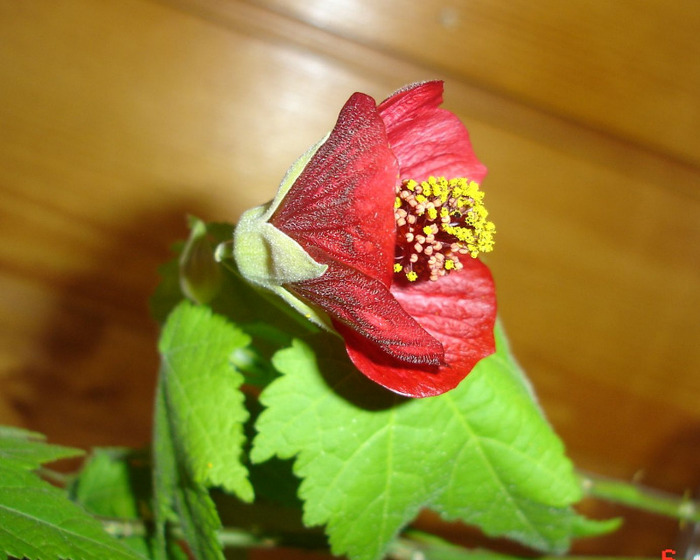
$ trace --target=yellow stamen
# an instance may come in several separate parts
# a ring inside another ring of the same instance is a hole
[[[420,184],[411,179],[398,186],[395,210],[397,229],[397,262],[394,268],[395,272],[403,272],[409,281],[428,279],[436,280],[451,271],[460,270],[463,266],[459,258],[476,257],[493,249],[493,239],[496,229],[493,223],[487,219],[488,212],[483,204],[484,193],[480,191],[478,183],[464,178],[430,177]]]

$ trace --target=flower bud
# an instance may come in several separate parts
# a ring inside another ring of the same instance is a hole
[[[191,231],[189,238],[181,254],[179,264],[180,287],[185,296],[198,304],[206,304],[213,300],[219,293],[222,282],[222,276],[220,265],[216,262],[211,244],[207,237],[206,225],[202,221],[196,218],[190,218]]]

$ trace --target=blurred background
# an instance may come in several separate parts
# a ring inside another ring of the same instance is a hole
[[[530,375],[546,412],[578,467],[680,494],[700,487],[700,268],[700,4],[692,0],[432,0],[421,2],[402,0],[0,0],[0,421],[46,433],[53,442],[74,446],[148,444],[156,370],[156,327],[148,316],[147,299],[158,281],[157,267],[169,257],[170,244],[186,235],[186,213],[208,220],[235,221],[244,209],[270,199],[289,164],[333,126],[340,107],[354,90],[382,99],[407,82],[436,78],[446,79],[445,106],[459,115],[468,127],[478,156],[491,170],[483,185],[498,232],[495,252],[487,256],[498,286],[500,313],[517,356]],[[577,544],[578,553],[657,555],[674,545],[683,528],[671,520],[586,502],[592,516],[625,514],[628,522],[618,534]],[[445,535],[466,540],[459,525],[444,525]]]

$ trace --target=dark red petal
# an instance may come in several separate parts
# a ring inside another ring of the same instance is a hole
[[[384,355],[402,363],[414,365],[438,365],[443,363],[444,352],[441,344],[424,330],[403,308],[384,284],[340,263],[329,263],[329,268],[320,278],[289,284],[288,288],[302,298],[323,309],[333,318],[334,326],[343,337],[348,332],[353,337],[363,340],[364,345],[372,346],[377,351],[381,350]]]
[[[270,222],[299,243],[316,260],[330,267],[320,278],[286,285],[289,289],[308,302],[322,309],[334,319],[335,324],[341,324],[395,359],[414,364],[439,364],[443,359],[442,345],[426,333],[423,328],[402,309],[390,292],[396,238],[394,213],[395,187],[398,177],[397,163],[389,147],[383,123],[371,98],[363,94],[354,94],[345,105],[329,138],[319,149],[295,182]]]
[[[496,314],[495,288],[488,268],[478,259],[465,259],[463,269],[449,274],[434,282],[430,281],[392,285],[391,291],[401,305],[433,336],[442,343],[445,351],[445,365],[437,367],[410,367],[390,359],[347,329],[339,329],[345,340],[349,356],[358,369],[366,376],[394,392],[411,397],[427,397],[441,394],[457,386],[479,361],[495,351],[494,329]]]
[[[442,81],[431,81],[412,85],[398,91],[379,105],[378,110],[385,123],[390,146],[398,158],[401,178],[422,181],[431,176],[451,178],[462,177],[481,182],[487,173],[486,167],[479,161],[474,153],[466,128],[453,113],[439,107],[442,102],[443,85]]]
[[[327,141],[322,145],[295,182],[270,221],[276,227],[297,241],[316,260],[323,263],[328,259],[344,263],[390,286],[395,247],[394,191],[398,176],[397,162],[389,147],[383,122],[379,116],[374,99],[364,94],[356,93],[348,101],[341,111],[337,122]]]

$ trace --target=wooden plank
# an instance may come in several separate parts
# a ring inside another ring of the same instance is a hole
[[[636,0],[578,0],[566,2],[555,0],[493,2],[489,0],[463,0],[451,3],[398,0],[379,2],[368,0],[331,0],[324,2],[307,2],[303,0],[250,0],[260,5],[400,58],[411,60],[491,91],[606,132],[697,165],[700,161],[700,42],[697,37],[700,26],[700,4],[694,1]]]
[[[186,212],[212,220],[234,220],[243,209],[270,198],[287,166],[331,126],[343,101],[357,89],[381,98],[405,82],[442,75],[439,68],[397,57],[251,4],[213,0],[163,1],[29,0],[0,4],[0,248],[0,415],[46,432],[59,442],[79,445],[144,443],[149,436],[151,391],[156,367],[155,330],[145,308],[146,297],[157,281],[156,266],[167,258],[169,243],[183,235]],[[579,466],[626,478],[643,468],[648,482],[677,492],[697,483],[698,461],[698,325],[700,241],[700,179],[696,168],[484,90],[467,81],[449,80],[445,104],[467,122],[478,153],[491,169],[485,184],[488,204],[499,229],[496,251],[489,259],[498,283],[501,312],[518,356],[532,377],[544,407]]]

